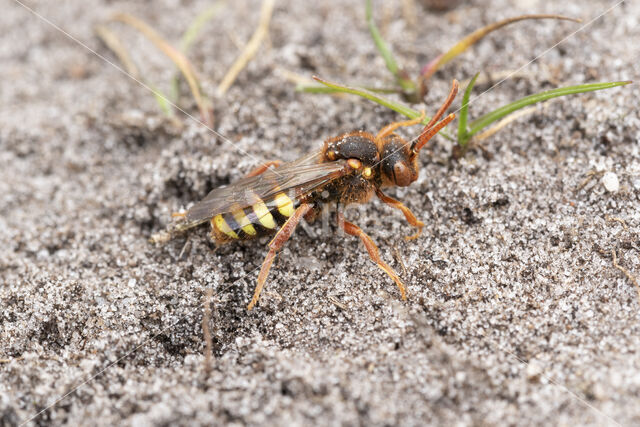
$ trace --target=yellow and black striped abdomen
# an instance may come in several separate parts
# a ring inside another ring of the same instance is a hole
[[[233,240],[242,240],[249,239],[269,234],[275,233],[295,211],[294,203],[290,197],[283,192],[277,194],[266,203],[256,196],[256,201],[253,205],[237,210],[216,215],[211,219],[212,231],[212,237],[219,242],[225,242]]]

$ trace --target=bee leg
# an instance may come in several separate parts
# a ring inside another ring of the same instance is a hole
[[[278,160],[274,160],[276,161],[270,161],[266,162],[252,170],[246,177],[252,177],[257,176],[263,173],[271,166],[278,167],[282,162]]]
[[[247,310],[251,310],[259,300],[259,297],[267,278],[268,274],[277,252],[281,249],[291,236],[300,221],[312,208],[312,206],[308,204],[301,204],[283,225],[268,245],[270,249],[263,262],[260,272],[258,276],[257,283],[252,300],[247,307]]]
[[[409,208],[404,205],[403,203],[384,194],[378,189],[376,192],[377,197],[386,204],[394,208],[401,210],[405,217],[407,221],[410,225],[418,228],[418,231],[413,235],[409,236],[405,236],[405,240],[409,241],[415,239],[420,236],[424,223],[416,218]]]
[[[412,126],[421,123],[425,117],[425,113],[423,109],[420,116],[412,120],[397,122],[392,123],[386,126],[379,131],[375,138],[376,142],[380,140],[394,132],[394,131],[400,127]]]
[[[365,246],[371,259],[384,271],[392,278],[398,287],[401,294],[402,299],[406,301],[406,290],[405,286],[393,269],[382,260],[379,254],[379,250],[371,238],[355,224],[345,221],[344,216],[340,213],[338,213],[338,224],[347,234],[359,237]]]

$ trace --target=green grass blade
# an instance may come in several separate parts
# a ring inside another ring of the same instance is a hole
[[[344,93],[341,89],[325,86],[315,85],[297,85],[295,89],[298,92],[318,94],[329,94]]]
[[[395,76],[397,76],[399,72],[399,68],[395,59],[390,49],[382,37],[373,18],[373,13],[372,0],[366,0],[366,19],[369,30],[377,48],[383,58],[388,69]]]
[[[183,75],[192,93],[194,99],[200,111],[202,119],[208,126],[212,126],[213,122],[213,116],[210,103],[201,91],[199,82],[194,68],[185,55],[169,43],[152,27],[135,16],[124,13],[117,13],[111,18],[115,21],[121,22],[135,29],[141,33],[171,60],[178,68]]]
[[[225,4],[227,0],[220,0],[215,3],[196,16],[194,20],[183,34],[180,44],[180,48],[181,52],[186,54],[206,23],[216,16]]]
[[[157,103],[159,107],[164,114],[169,117],[173,117],[173,110],[172,105],[168,97],[163,94],[157,87],[147,82],[146,84],[151,88],[152,92]]]
[[[362,97],[399,113],[411,119],[415,118],[420,116],[421,113],[403,104],[393,101],[387,99],[374,93],[361,88],[354,88],[327,81],[314,76],[313,79],[333,90],[337,93],[344,93],[353,94]],[[425,124],[427,124],[430,118],[426,116],[425,120]]]
[[[196,16],[196,17],[183,34],[180,42],[179,49],[185,56],[189,50],[204,26],[209,21],[218,14],[218,13],[226,3],[226,0],[220,0]],[[179,97],[179,74],[175,73],[171,80],[171,99],[175,102],[177,102]]]
[[[411,119],[419,117],[422,113],[401,103],[390,100],[382,96],[362,88],[354,88],[327,81],[314,76],[313,79],[333,90],[333,93],[342,93],[353,94],[361,97],[376,103],[390,109]],[[443,130],[439,134],[452,141],[456,141],[453,136]],[[430,117],[425,117],[422,122],[425,126],[429,122]]]
[[[398,65],[388,45],[383,39],[373,18],[373,13],[372,0],[366,0],[366,20],[370,33],[379,52],[383,58],[388,69],[394,76],[397,82],[402,88],[405,93],[415,93],[416,89],[416,85]]]
[[[470,129],[466,138],[470,138],[484,128],[494,122],[524,107],[553,98],[569,95],[613,88],[626,85],[631,83],[631,81],[620,81],[614,82],[588,84],[565,87],[551,90],[528,96],[499,108],[489,113],[484,115],[470,123]]]
[[[295,89],[298,92],[309,93],[328,94],[339,93],[343,90],[320,85],[312,85],[298,84]],[[373,93],[386,94],[395,94],[399,93],[398,89],[394,88],[380,88],[361,86],[365,90]]]
[[[460,110],[458,132],[457,136],[458,142],[461,146],[466,146],[469,139],[468,134],[469,131],[467,127],[467,123],[469,106],[469,101],[472,90],[478,77],[480,73],[478,71],[474,76],[469,83],[464,93],[462,101],[462,105]]]

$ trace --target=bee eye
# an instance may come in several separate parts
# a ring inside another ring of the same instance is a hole
[[[410,185],[413,180],[413,174],[404,162],[396,162],[393,167],[393,179],[396,185],[401,186],[406,186]]]

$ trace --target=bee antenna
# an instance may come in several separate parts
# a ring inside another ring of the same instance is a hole
[[[450,106],[457,94],[459,87],[458,81],[454,79],[452,85],[452,87],[445,101],[422,131],[420,135],[412,146],[412,151],[416,153],[437,133],[455,118],[455,114],[450,114],[438,123],[438,121]]]

